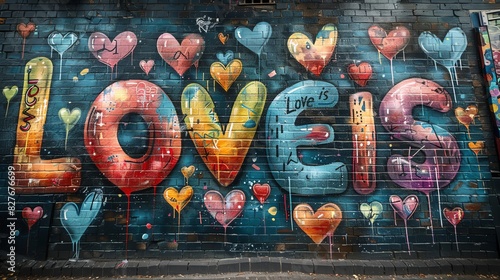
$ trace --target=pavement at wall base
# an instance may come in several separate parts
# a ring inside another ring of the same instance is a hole
[[[54,260],[38,261],[27,259],[21,259],[16,262],[16,274],[11,274],[8,270],[8,264],[3,259],[0,265],[0,279],[70,279],[74,280],[91,279],[185,279],[263,280],[274,279],[283,280],[314,279],[319,280],[334,279],[375,280],[398,279],[408,280],[417,279],[455,279],[459,280],[480,279],[500,279],[500,259],[466,259],[448,258],[427,260],[419,259],[388,260],[320,259],[292,259],[280,257],[242,257],[222,259],[189,259],[177,260],[137,259],[121,261],[108,259],[78,260]]]

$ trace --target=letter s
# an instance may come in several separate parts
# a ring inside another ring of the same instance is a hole
[[[407,156],[397,154],[391,155],[387,163],[387,170],[390,177],[394,182],[404,188],[417,190],[427,194],[434,190],[448,185],[455,177],[460,167],[461,157],[457,141],[448,131],[436,125],[413,119],[412,112],[413,108],[421,105],[429,107],[440,112],[447,112],[452,108],[452,102],[450,96],[443,87],[432,81],[423,79],[413,78],[402,81],[394,86],[386,95],[380,105],[379,113],[382,124],[391,134],[394,138],[408,143],[416,148],[413,152],[410,148]],[[424,154],[426,160],[422,163],[417,163],[411,159],[420,149]]]

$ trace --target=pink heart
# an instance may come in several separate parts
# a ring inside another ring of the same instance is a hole
[[[258,184],[254,184],[252,188],[254,194],[257,198],[262,205],[268,197],[269,197],[271,189],[269,184],[260,184],[256,183]]]
[[[411,195],[407,196],[403,201],[399,196],[395,195],[391,195],[389,200],[390,200],[391,205],[394,210],[402,219],[407,220],[411,217],[416,210],[418,206],[419,202],[418,197],[415,195]]]
[[[33,209],[33,210],[29,207],[25,207],[22,211],[22,217],[26,220],[29,230],[43,215],[43,208],[40,206],[38,206]]]
[[[203,54],[205,43],[204,39],[198,34],[188,34],[182,41],[180,45],[174,36],[169,33],[164,33],[157,39],[157,48],[158,52],[163,59],[168,64],[181,76],[194,64],[196,64]]]
[[[242,212],[245,202],[245,194],[240,190],[233,190],[226,195],[224,198],[221,193],[214,190],[210,190],[205,194],[204,199],[204,203],[207,209],[212,216],[225,228]]]
[[[384,29],[376,25],[369,27],[368,31],[369,37],[374,46],[387,58],[390,60],[398,53],[404,49],[408,43],[410,39],[410,31],[406,27],[402,26],[398,26],[387,34]]]
[[[458,207],[455,207],[455,208],[451,210],[447,208],[444,209],[443,212],[444,215],[449,222],[454,226],[455,226],[460,223],[464,216],[464,212],[462,208]]]
[[[129,55],[135,48],[137,44],[137,38],[134,32],[126,31],[119,34],[111,41],[105,34],[98,32],[92,33],[88,41],[88,45],[89,49],[94,56],[102,63],[107,65],[113,69],[116,64],[121,60]]]
[[[20,34],[22,38],[26,39],[36,28],[36,25],[32,22],[30,22],[26,24],[24,23],[19,23],[16,28],[18,33]]]
[[[141,60],[139,66],[140,64],[141,69],[148,75],[151,70],[154,66],[155,64],[154,60],[150,60],[146,61],[145,60]]]

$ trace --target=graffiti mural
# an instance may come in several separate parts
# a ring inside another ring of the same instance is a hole
[[[22,52],[14,52],[2,83],[4,120],[0,127],[6,144],[2,148],[2,181],[6,187],[2,196],[16,201],[1,218],[19,218],[16,228],[19,239],[16,249],[31,258],[66,258],[74,260],[103,256],[128,259],[146,255],[170,257],[169,252],[211,251],[229,254],[278,251],[311,252],[322,258],[347,258],[349,254],[384,252],[409,255],[442,254],[494,250],[493,240],[484,240],[484,235],[460,228],[491,228],[492,218],[488,216],[488,146],[480,125],[486,120],[480,114],[483,102],[475,100],[467,67],[458,67],[467,48],[467,34],[461,28],[421,30],[402,23],[360,24],[354,34],[360,45],[350,44],[343,25],[335,21],[287,26],[261,16],[245,21],[236,20],[233,14],[192,13],[188,21],[152,17],[137,25],[137,19],[117,19],[117,25],[88,24],[86,31],[57,28],[40,20],[14,26],[11,31],[23,40]],[[38,256],[30,234],[43,224],[50,232],[40,243],[51,249],[45,256]],[[73,18],[64,18],[62,26],[70,28]],[[447,34],[442,42],[436,34]],[[19,42],[5,41],[5,46]]]

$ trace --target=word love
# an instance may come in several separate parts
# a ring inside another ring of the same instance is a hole
[[[286,113],[289,114],[299,110],[301,110],[314,107],[314,104],[316,99],[315,98],[311,96],[306,95],[304,96],[299,96],[293,100],[289,100],[292,98],[287,97],[286,100]],[[317,100],[327,100],[328,98],[328,93],[330,92],[324,88],[322,88],[318,95]]]

